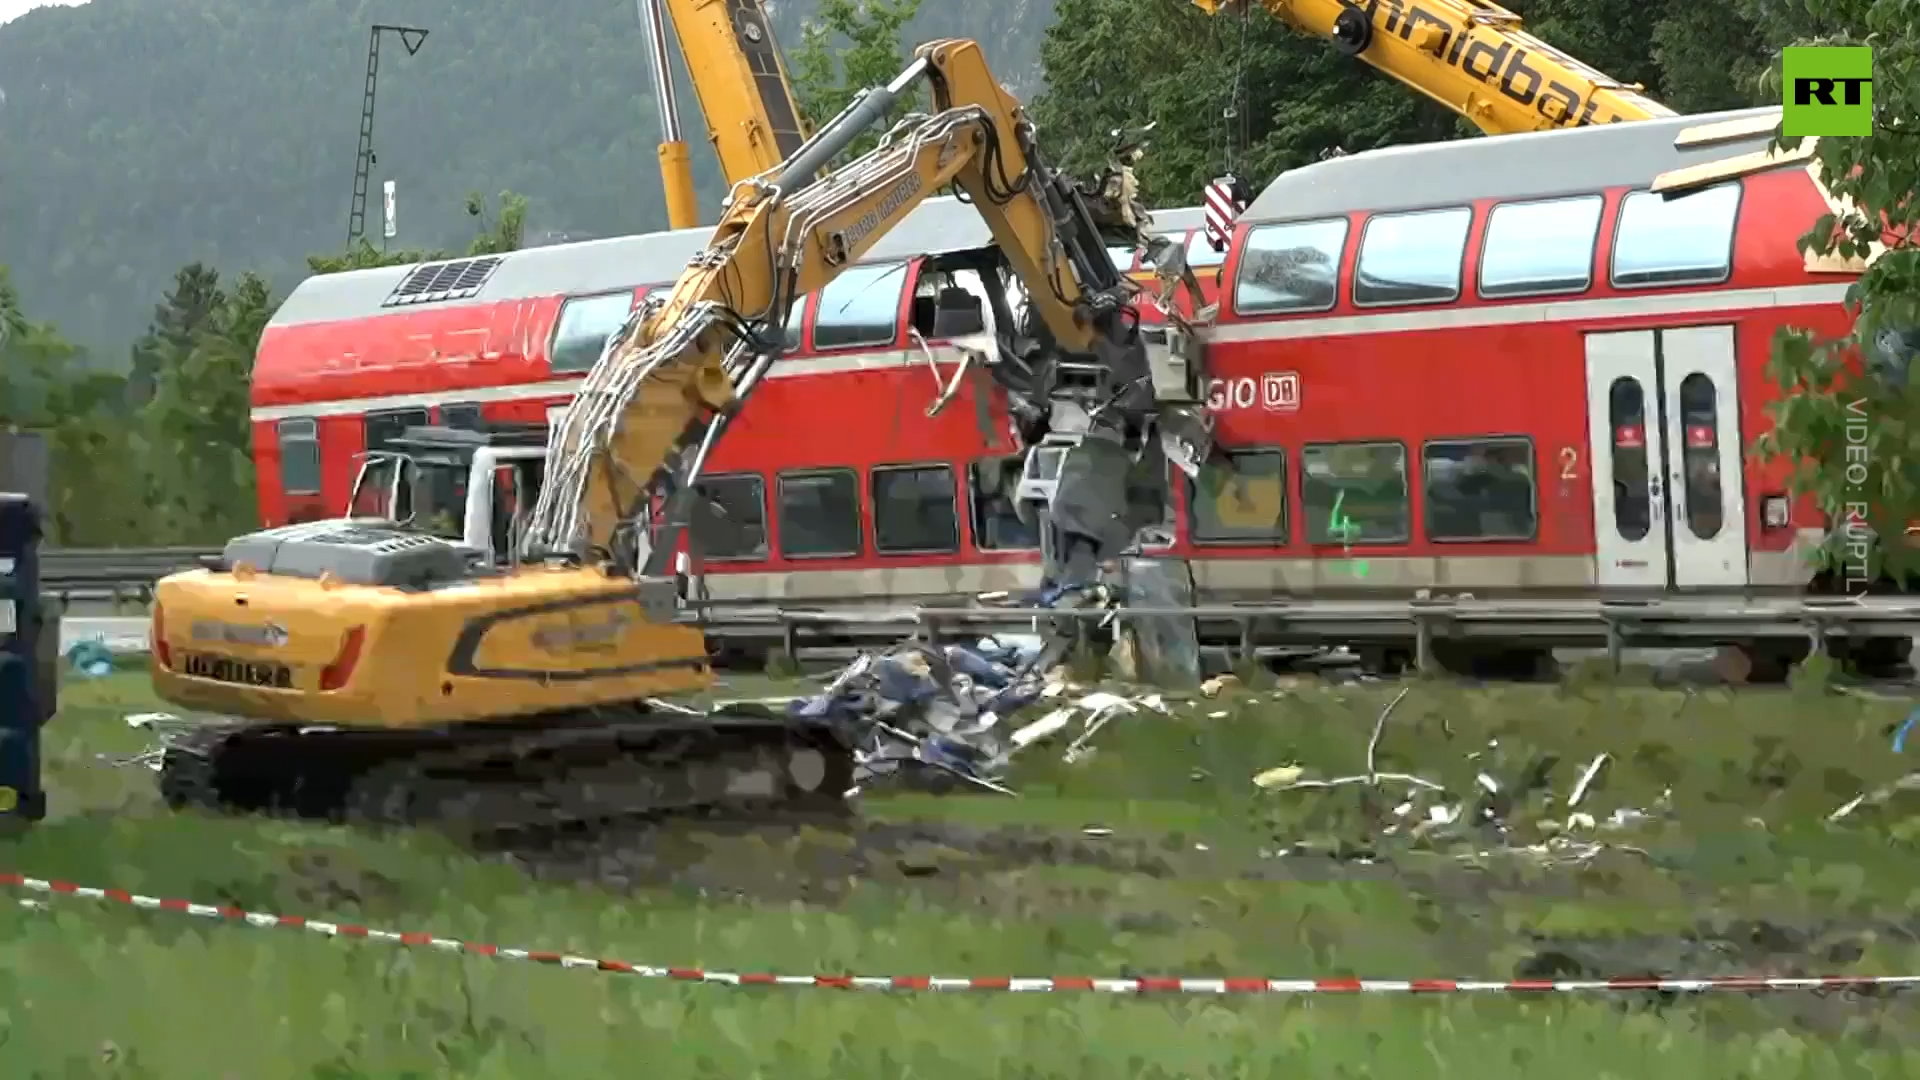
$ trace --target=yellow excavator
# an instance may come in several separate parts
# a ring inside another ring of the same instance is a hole
[[[998,330],[992,374],[1025,404],[1025,438],[1052,451],[1029,459],[1047,505],[1042,561],[1052,584],[1085,584],[1159,509],[1158,499],[1129,500],[1128,477],[1192,400],[1192,387],[1163,393],[1122,278],[1078,186],[1046,163],[1021,106],[999,86],[973,41],[929,42],[894,82],[867,90],[769,175],[737,185],[710,242],[671,290],[656,293],[612,339],[549,439],[545,470],[519,559],[500,566],[446,540],[388,523],[348,520],[292,525],[234,539],[211,565],[161,580],[153,604],[153,685],[164,700],[215,717],[165,749],[159,783],[168,803],[387,821],[464,819],[492,830],[698,807],[840,806],[854,765],[850,733],[834,724],[741,707],[693,714],[656,698],[712,685],[703,634],[683,621],[672,564],[696,477],[718,435],[779,357],[785,318],[796,299],[833,281],[931,194],[957,184],[988,224],[997,246],[976,252],[986,293],[942,289],[935,324],[976,334],[988,309]],[[827,164],[925,82],[934,108],[895,124],[877,149],[830,173]],[[1013,318],[1002,269],[1022,283],[1030,319]]]
[[[1354,57],[1463,116],[1488,134],[1503,134],[1674,116],[1673,111],[1645,96],[1643,87],[1614,80],[1523,31],[1521,17],[1495,4],[1466,0],[1191,0],[1208,14],[1245,13],[1256,3],[1276,19],[1304,33],[1329,40],[1342,53]]]

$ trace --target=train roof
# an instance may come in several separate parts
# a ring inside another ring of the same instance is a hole
[[[1365,211],[1387,211],[1462,204],[1478,199],[1507,199],[1551,196],[1626,186],[1645,186],[1665,171],[1766,148],[1771,134],[1683,149],[1673,145],[1681,130],[1712,123],[1778,113],[1777,106],[1715,113],[1644,120],[1545,132],[1462,138],[1455,141],[1388,147],[1330,159],[1286,172],[1267,185],[1242,216],[1249,221],[1296,220]]]
[[[710,226],[528,248],[508,253],[473,287],[455,289],[461,295],[423,305],[432,308],[562,295],[586,295],[676,280],[694,254],[704,248],[714,231]],[[419,266],[448,266],[471,261],[462,259],[443,263],[382,267],[309,277],[295,288],[274,314],[269,325],[278,327],[352,319],[421,305],[388,305],[388,300]],[[993,243],[989,229],[973,207],[951,196],[928,199],[871,249],[862,262],[877,262],[984,247]],[[1154,212],[1154,229],[1168,232],[1198,227],[1204,214],[1198,206]]]

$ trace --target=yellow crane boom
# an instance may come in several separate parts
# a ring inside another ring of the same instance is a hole
[[[1521,17],[1495,4],[1465,0],[1191,0],[1206,13],[1243,12],[1247,4],[1257,3],[1276,19],[1304,33],[1328,40],[1337,48],[1458,113],[1490,135],[1669,117],[1677,114],[1643,94],[1643,87],[1619,82],[1523,31]]]
[[[761,0],[636,0],[653,57],[654,91],[661,114],[662,140],[659,151],[670,229],[692,228],[700,223],[688,148],[680,133],[678,111],[668,60],[668,29],[678,40],[723,174],[731,184],[770,171],[794,153],[811,133],[793,90]]]

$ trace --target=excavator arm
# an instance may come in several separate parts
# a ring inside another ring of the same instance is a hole
[[[1069,429],[1089,446],[1080,472],[1096,474],[1075,497],[1082,509],[1054,522],[1081,540],[1080,572],[1131,540],[1132,530],[1117,528],[1127,469],[1112,465],[1141,446],[1158,410],[1128,282],[1115,268],[1078,188],[1042,161],[1023,108],[995,80],[975,42],[948,39],[919,46],[913,63],[888,86],[867,89],[774,173],[738,185],[710,242],[670,291],[645,306],[613,337],[550,438],[548,474],[527,533],[529,557],[586,556],[632,576],[661,576],[685,521],[684,501],[720,431],[780,355],[779,330],[796,298],[820,289],[853,264],[925,199],[951,184],[977,207],[1044,329],[1038,394],[1046,398],[1048,424]],[[821,170],[923,80],[931,85],[934,112],[906,117],[872,152],[828,174]]]
[[[1331,41],[1334,46],[1458,113],[1489,134],[1503,134],[1675,116],[1675,112],[1645,96],[1642,87],[1618,82],[1523,31],[1520,17],[1496,4],[1464,0],[1191,0],[1206,13],[1242,12],[1247,4],[1258,3],[1275,18],[1301,32]]]

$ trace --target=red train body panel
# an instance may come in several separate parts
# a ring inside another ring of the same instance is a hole
[[[1192,209],[1158,214],[1157,227],[1180,236],[1221,311],[1208,356],[1221,445],[1235,452],[1235,470],[1210,469],[1198,485],[1177,484],[1160,550],[1187,561],[1203,596],[1433,588],[1483,593],[1799,586],[1820,522],[1809,506],[1788,506],[1784,465],[1760,467],[1744,451],[1768,427],[1766,361],[1779,326],[1844,332],[1846,275],[1810,272],[1794,244],[1828,205],[1804,168],[1762,174],[1669,202],[1644,191],[1658,173],[1751,146],[1676,151],[1672,138],[1699,117],[1384,150],[1334,159],[1281,176],[1247,209],[1226,256],[1206,250]],[[936,199],[806,307],[790,331],[794,348],[723,438],[707,473],[730,524],[705,546],[707,587],[718,598],[904,599],[1030,584],[1037,561],[993,481],[1014,448],[1001,396],[969,386],[935,419],[923,416],[937,383],[914,339],[921,253],[985,245],[987,232],[967,206]],[[545,419],[646,288],[674,278],[708,233],[691,230],[517,252],[495,260],[316,277],[295,290],[264,337],[254,373],[255,449],[265,521],[341,512],[358,453],[407,422]]]

